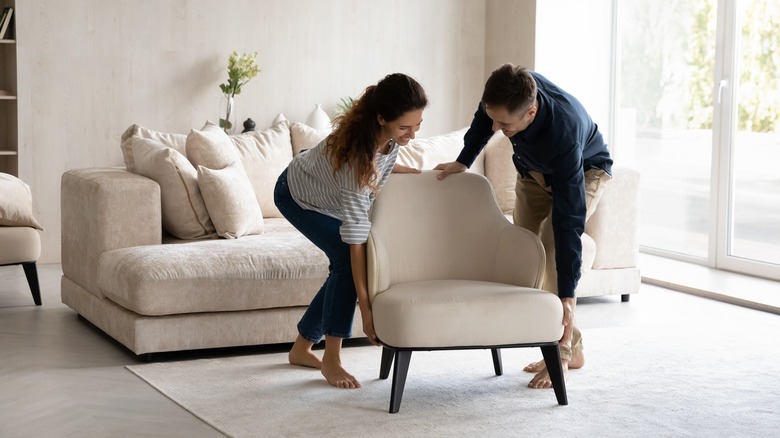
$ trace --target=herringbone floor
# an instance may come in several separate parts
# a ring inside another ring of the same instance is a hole
[[[140,363],[133,354],[62,304],[59,296],[60,264],[39,265],[43,305],[39,307],[34,306],[21,266],[0,267],[0,437],[218,437],[222,435],[162,395],[125,369],[124,365]],[[725,324],[725,319],[746,316],[730,305],[643,284],[640,294],[632,296],[630,303],[621,303],[618,297],[591,298],[580,300],[577,309],[578,321],[586,336],[588,328],[636,326],[658,318],[685,318],[688,311],[699,314],[705,309],[708,315]],[[160,356],[157,360],[181,360],[208,357],[285,351],[289,345],[176,353]]]

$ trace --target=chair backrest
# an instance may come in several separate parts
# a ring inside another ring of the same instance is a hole
[[[372,228],[368,243],[369,295],[373,296],[394,284],[415,281],[457,279],[503,282],[535,287],[544,268],[544,251],[536,235],[511,224],[503,215],[496,202],[492,188],[484,176],[471,173],[461,173],[448,176],[445,180],[437,180],[438,171],[425,171],[420,174],[393,174],[377,198],[372,211]]]

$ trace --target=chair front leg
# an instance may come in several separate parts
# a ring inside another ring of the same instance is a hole
[[[541,348],[546,367],[552,382],[553,388],[559,405],[567,405],[568,403],[562,365],[561,362],[560,352],[558,344],[542,346]]]
[[[36,262],[32,262],[22,263],[25,275],[33,297],[34,303],[39,306],[42,304],[41,298],[38,278],[37,271]]]
[[[396,413],[399,411],[405,384],[412,352],[411,350],[397,350],[395,356],[395,362],[391,394],[389,413]]]

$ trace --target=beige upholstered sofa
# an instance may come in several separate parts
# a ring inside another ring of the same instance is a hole
[[[72,170],[63,173],[61,189],[62,231],[62,302],[135,353],[142,356],[157,352],[290,342],[296,338],[296,323],[327,274],[327,258],[281,216],[273,204],[273,182],[296,153],[317,144],[326,134],[299,123],[281,122],[265,130],[222,138],[209,126],[186,135],[159,133],[133,124],[123,135],[121,144],[127,168],[99,168]],[[635,293],[638,289],[636,218],[637,174],[631,170],[618,168],[602,200],[601,211],[591,218],[587,230],[584,275],[578,292],[580,296]],[[509,158],[509,142],[498,133],[470,170],[485,175],[493,185],[501,210],[511,214],[515,173]],[[429,169],[441,162],[453,160],[461,149],[464,129],[449,134],[413,141],[398,154],[401,163]],[[361,322],[357,311],[353,335],[362,337]],[[251,219],[258,206],[262,216],[260,223]],[[183,212],[190,214],[188,218],[174,217]],[[258,204],[247,201],[250,192]],[[243,201],[231,204],[230,196]],[[247,190],[232,190],[237,185]]]

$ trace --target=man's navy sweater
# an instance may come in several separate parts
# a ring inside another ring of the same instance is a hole
[[[552,211],[552,222],[555,244],[555,258],[557,266],[558,294],[560,298],[574,297],[574,291],[580,276],[582,261],[582,250],[581,235],[584,230],[586,211],[584,180],[584,171],[597,167],[611,174],[612,160],[608,149],[598,128],[579,101],[536,72],[531,73],[537,84],[537,114],[528,128],[511,137],[514,164],[520,175],[527,176],[529,171],[536,171],[544,174],[545,182],[551,187],[553,200]],[[470,127],[464,137],[464,147],[456,161],[470,167],[493,134],[492,122],[480,103]]]

